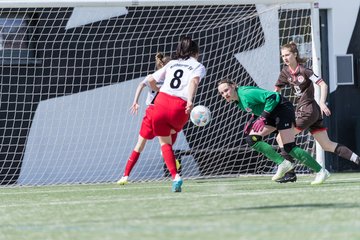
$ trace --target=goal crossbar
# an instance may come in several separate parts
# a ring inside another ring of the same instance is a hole
[[[0,7],[22,7],[20,8],[29,7],[111,7],[118,6],[116,7],[139,6],[166,6],[209,5],[229,5],[252,4],[273,4],[296,3],[311,3],[315,0],[249,0],[186,0],[181,1],[159,0],[95,0],[77,0],[73,1],[67,0],[54,0],[50,1],[46,0],[35,0],[31,1],[23,0],[0,0]]]

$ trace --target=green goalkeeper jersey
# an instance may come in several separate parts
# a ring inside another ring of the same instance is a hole
[[[254,115],[259,116],[265,111],[269,113],[273,111],[280,101],[280,93],[270,91],[256,87],[252,86],[242,86],[237,88],[237,93],[239,97],[239,102],[236,104],[239,108],[249,113],[253,113]]]

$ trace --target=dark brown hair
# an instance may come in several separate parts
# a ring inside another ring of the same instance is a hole
[[[231,80],[230,80],[226,78],[219,80],[217,84],[218,87],[220,85],[226,83],[230,85],[238,85],[236,83]]]
[[[186,37],[182,37],[177,47],[176,52],[176,59],[180,59],[179,58],[183,59],[187,59],[194,56],[199,53],[199,48],[196,42],[195,42],[190,38],[192,37],[184,36]]]
[[[301,58],[298,50],[297,45],[295,42],[292,41],[288,43],[283,45],[281,48],[281,50],[285,49],[289,49],[289,51],[296,55],[296,61],[301,64],[308,62],[306,58]]]

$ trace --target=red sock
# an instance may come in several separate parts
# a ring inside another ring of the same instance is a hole
[[[172,144],[173,146],[177,138],[177,132],[173,133],[175,134],[171,134]]]
[[[166,165],[172,177],[172,179],[174,179],[177,173],[176,166],[175,157],[172,148],[173,147],[169,144],[164,144],[161,148],[162,154]]]
[[[125,169],[124,176],[129,176],[131,171],[136,163],[140,155],[140,153],[135,151],[134,149],[133,151],[127,162]]]

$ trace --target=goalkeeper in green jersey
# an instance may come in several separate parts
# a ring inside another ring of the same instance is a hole
[[[218,82],[218,90],[221,96],[228,102],[235,102],[238,108],[251,114],[258,117],[255,121],[251,120],[247,123],[244,130],[247,135],[247,143],[254,149],[273,161],[278,165],[278,171],[271,179],[275,181],[283,177],[285,173],[293,169],[295,165],[289,161],[285,159],[278,153],[267,143],[262,140],[264,137],[277,130],[280,137],[284,145],[284,150],[291,156],[297,159],[305,165],[314,170],[317,174],[317,179],[311,184],[322,184],[330,175],[326,169],[321,167],[311,155],[302,149],[296,146],[295,141],[294,125],[295,121],[295,113],[293,105],[285,98],[278,93],[251,86],[238,86],[233,82],[227,79]]]

